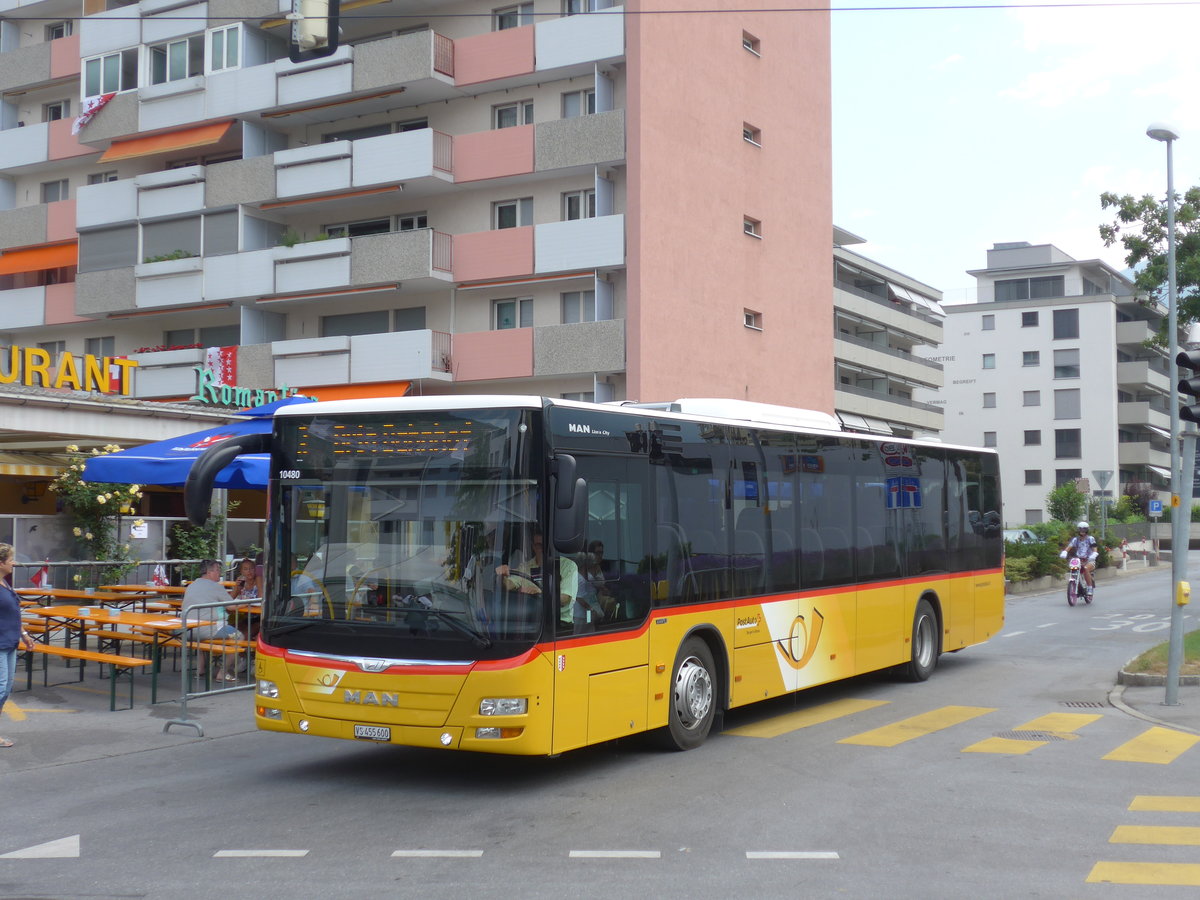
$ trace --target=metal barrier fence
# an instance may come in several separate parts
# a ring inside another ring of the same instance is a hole
[[[257,615],[245,609],[248,604],[216,602],[191,604],[181,612],[185,638],[181,643],[179,715],[165,723],[163,733],[168,732],[173,724],[193,728],[202,738],[204,733],[200,721],[189,714],[188,701],[195,698],[246,690],[255,684],[253,635],[257,633]],[[233,634],[227,634],[229,625],[238,630]]]

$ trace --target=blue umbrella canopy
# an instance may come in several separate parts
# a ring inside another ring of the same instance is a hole
[[[153,443],[89,459],[86,463],[83,476],[84,481],[169,486],[183,486],[193,465],[202,453],[235,436],[270,433],[274,411],[281,406],[296,402],[307,402],[309,398],[293,397],[262,406],[239,412],[243,420]],[[215,487],[229,489],[266,489],[269,475],[269,458],[267,454],[240,455],[219,472],[214,483]]]

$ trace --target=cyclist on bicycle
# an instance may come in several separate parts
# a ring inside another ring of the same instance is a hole
[[[1094,591],[1094,577],[1093,573],[1098,555],[1098,547],[1096,539],[1090,535],[1090,527],[1088,522],[1081,521],[1077,523],[1077,533],[1068,543],[1065,549],[1060,553],[1060,557],[1065,559],[1069,556],[1078,557],[1081,561],[1086,584],[1087,593],[1091,595]]]

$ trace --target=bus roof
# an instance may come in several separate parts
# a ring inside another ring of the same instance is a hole
[[[602,404],[529,395],[448,394],[438,395],[350,399],[288,405],[277,410],[276,417],[311,416],[315,415],[480,409],[541,409],[549,405],[596,411],[605,410],[643,416],[666,416],[679,419],[747,423],[837,435],[850,435],[881,441],[893,440],[901,443],[994,453],[994,449],[951,444],[936,440],[899,437],[869,432],[845,430],[834,416],[824,412],[762,403],[715,398],[691,398],[653,403],[624,401]]]

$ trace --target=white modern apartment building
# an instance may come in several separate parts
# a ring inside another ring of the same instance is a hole
[[[1092,493],[1106,489],[1118,498],[1129,483],[1142,483],[1160,491],[1169,484],[1169,370],[1165,353],[1146,345],[1159,329],[1167,310],[1152,301],[1136,297],[1131,280],[1100,260],[1076,260],[1054,246],[1017,242],[996,244],[987,253],[987,268],[968,272],[976,278],[978,302],[948,306],[941,357],[947,374],[942,397],[924,397],[929,402],[945,404],[945,441],[998,448],[1004,489],[1004,520],[1009,526],[1044,521],[1046,493],[1065,482],[1087,477]],[[1111,475],[1106,488],[1101,485],[1105,471]]]
[[[834,410],[846,427],[906,437],[935,435],[943,429],[943,407],[914,397],[919,390],[938,392],[943,385],[943,368],[936,351],[942,341],[944,314],[940,291],[853,251],[850,246],[866,240],[836,226],[834,230]]]

